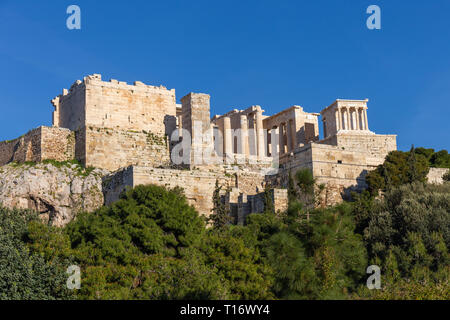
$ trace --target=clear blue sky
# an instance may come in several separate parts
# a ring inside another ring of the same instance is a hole
[[[100,72],[105,80],[112,78],[129,82],[137,81],[176,89],[178,99],[191,91],[211,94],[211,114],[220,114],[232,108],[244,108],[256,104],[261,105],[269,115],[295,104],[303,106],[307,112],[318,112],[337,98],[369,99],[369,127],[377,133],[398,133],[398,148],[406,151],[412,144],[440,149],[450,149],[449,135],[450,81],[450,0],[414,1],[389,0],[353,1],[324,0],[306,1],[214,1],[148,1],[16,1],[0,0],[0,140],[11,139],[41,125],[51,125],[51,99],[84,75]],[[66,29],[66,9],[72,3],[81,7],[82,29],[78,31]],[[382,30],[368,30],[366,26],[366,9],[371,3],[381,7]]]

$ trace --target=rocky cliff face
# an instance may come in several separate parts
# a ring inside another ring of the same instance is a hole
[[[81,211],[92,211],[102,206],[104,202],[102,190],[102,177],[109,172],[98,169],[85,169],[77,164],[52,162],[35,164],[10,164],[0,167],[0,204],[8,208],[32,209],[40,213],[44,221],[56,226],[63,226],[69,222]]]

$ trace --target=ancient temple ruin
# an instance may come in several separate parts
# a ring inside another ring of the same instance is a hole
[[[103,81],[100,75],[95,74],[78,81],[51,101],[54,107],[52,127],[40,127],[15,140],[0,142],[0,165],[13,162],[78,159],[83,165],[106,169],[112,173],[105,178],[105,198],[107,203],[114,201],[125,188],[149,183],[173,187],[178,186],[184,188],[187,199],[204,215],[210,214],[212,207],[212,194],[217,180],[223,188],[225,197],[236,215],[237,221],[242,221],[247,214],[264,210],[262,194],[270,184],[276,209],[282,211],[288,205],[286,188],[289,175],[301,168],[309,168],[318,182],[326,185],[323,201],[327,204],[339,202],[352,190],[362,190],[365,186],[365,174],[383,162],[386,155],[396,149],[396,136],[375,134],[368,129],[367,100],[348,100],[338,99],[319,113],[307,112],[299,105],[291,106],[273,115],[266,115],[262,107],[257,105],[232,110],[222,115],[211,116],[210,95],[201,93],[188,93],[177,102],[175,92],[162,86],[150,86],[138,81],[132,84],[115,80]],[[319,116],[323,125],[323,139],[319,133]]]

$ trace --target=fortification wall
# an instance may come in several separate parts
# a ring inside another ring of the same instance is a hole
[[[211,172],[154,168],[133,166],[125,169],[125,172],[118,172],[110,177],[105,186],[107,203],[108,204],[116,200],[121,191],[129,187],[134,187],[140,185],[146,185],[150,184],[162,186],[169,188],[182,187],[189,203],[192,205],[202,214],[208,216],[211,212],[213,205],[212,201],[216,180],[225,188],[234,186],[233,177],[218,173]]]
[[[41,160],[41,131],[39,127],[30,131],[26,134],[16,139],[10,141],[6,141],[0,142],[0,165],[4,165],[10,162],[21,162],[30,161],[37,162]]]
[[[176,113],[175,90],[169,90],[162,86],[158,87],[146,85],[138,80],[132,85],[115,80],[102,81],[101,75],[95,74],[84,78],[83,82],[77,80],[68,91],[63,89],[63,94],[52,100],[55,110],[53,117],[53,125],[68,128],[75,131],[87,126],[110,128],[119,128],[123,130],[147,130],[159,135],[170,134],[176,127]]]
[[[58,96],[51,101],[55,108],[53,115],[53,126],[69,129],[75,131],[84,126],[86,122],[86,114],[85,110],[86,106],[86,85],[80,81],[76,81],[69,90],[64,89],[62,95]]]
[[[80,145],[78,155],[80,160],[87,166],[102,168],[112,171],[132,165],[156,167],[170,164],[170,153],[164,136],[159,136],[151,132],[92,127],[89,126],[80,131],[77,135]]]
[[[337,146],[346,149],[344,150],[349,150],[368,153],[372,158],[380,158],[384,160],[385,156],[391,151],[397,150],[396,139],[396,135],[389,135],[367,134],[356,134],[346,133],[344,134],[337,134],[336,136]]]
[[[166,169],[134,166],[129,167],[114,173],[104,179],[105,200],[107,205],[117,200],[121,192],[128,187],[134,187],[138,185],[145,185],[152,184],[172,188],[178,187],[183,188],[188,202],[192,205],[202,214],[208,216],[213,208],[213,194],[217,180],[223,191],[229,190],[232,188],[238,188],[239,192],[248,195],[255,195],[264,191],[263,187],[264,177],[255,172],[240,172],[236,175],[221,171],[189,170]],[[282,208],[283,205],[279,191],[275,196],[277,208]]]
[[[300,169],[307,168],[312,172],[317,184],[325,184],[326,187],[320,196],[322,203],[328,205],[339,203],[353,191],[360,191],[367,186],[365,181],[365,177],[369,171],[374,170],[378,164],[383,163],[384,158],[380,157],[376,158],[365,152],[355,151],[337,146],[327,145],[319,143],[311,143],[295,152],[294,156],[290,156],[277,175],[273,176],[268,176],[267,179],[274,187],[287,188],[288,184],[289,174],[293,175]]]
[[[361,191],[368,186],[365,181],[365,177],[369,171],[373,170],[384,161],[384,155],[373,156],[374,154],[364,152],[349,150],[346,148],[342,149],[341,145],[336,147],[318,144],[312,144],[313,170],[313,174],[318,184],[325,184],[326,188],[321,195],[321,202],[325,205],[330,205],[338,203],[344,199],[349,197],[352,191]]]
[[[41,160],[51,159],[59,161],[63,161],[70,160],[75,158],[75,132],[68,129],[63,128],[49,127],[41,127]]]
[[[101,78],[96,77],[86,79],[86,126],[92,126],[114,128],[119,128],[125,130],[146,130],[160,135],[171,134],[176,127],[176,111],[175,90],[168,90],[164,87],[160,87],[148,86],[140,82],[136,82],[132,85],[114,80],[107,82],[101,81]]]
[[[4,165],[10,162],[17,162],[21,163],[29,161],[32,162],[38,162],[49,159],[60,161],[74,159],[75,147],[74,133],[67,129],[52,127],[40,127],[30,131],[21,137],[13,140],[0,142],[0,165]]]

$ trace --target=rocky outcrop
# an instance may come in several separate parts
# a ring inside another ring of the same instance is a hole
[[[0,167],[0,204],[8,208],[30,209],[39,212],[44,221],[56,226],[63,226],[69,222],[81,211],[92,211],[104,205],[104,197],[102,191],[102,177],[109,172],[98,169],[86,169],[77,164],[68,162],[62,163],[56,161],[36,164],[10,164]]]

